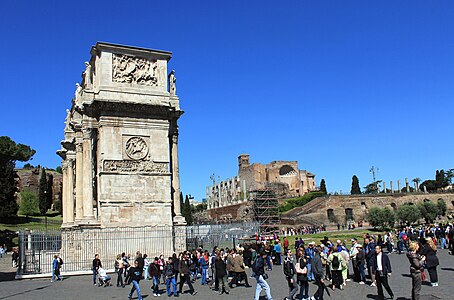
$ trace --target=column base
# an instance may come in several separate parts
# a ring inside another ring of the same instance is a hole
[[[187,225],[186,221],[184,217],[180,215],[176,215],[173,219],[173,221],[174,225],[181,226],[183,226]]]
[[[64,222],[66,223],[62,223],[61,227],[64,228],[70,228],[74,226],[74,222]]]

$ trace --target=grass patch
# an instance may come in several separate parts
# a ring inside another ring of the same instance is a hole
[[[290,243],[290,245],[294,245],[296,238],[302,238],[306,243],[313,241],[318,245],[320,241],[324,239],[325,235],[333,244],[338,239],[342,241],[346,241],[346,245],[350,246],[352,238],[357,238],[359,242],[362,242],[365,234],[371,234],[376,236],[379,234],[384,235],[383,231],[376,230],[372,229],[362,228],[361,229],[349,230],[324,232],[315,234],[308,235],[286,236]]]
[[[294,208],[297,207],[303,206],[308,203],[314,199],[325,195],[323,192],[310,192],[301,197],[295,198],[286,199],[284,204],[279,206],[279,212],[283,213],[289,211]]]

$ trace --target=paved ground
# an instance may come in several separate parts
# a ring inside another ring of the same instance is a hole
[[[0,299],[79,299],[127,299],[130,285],[123,289],[115,287],[96,287],[91,284],[91,276],[76,276],[68,278],[61,282],[50,283],[50,279],[12,280],[12,270],[10,266],[11,256],[1,259],[0,266]],[[439,258],[441,264],[438,269],[439,279],[439,287],[430,287],[427,282],[422,288],[421,299],[454,299],[454,257],[447,254],[446,250],[439,250]],[[390,283],[395,295],[395,299],[402,300],[411,300],[411,279],[408,274],[409,266],[405,255],[391,254],[393,273],[390,279]],[[255,280],[250,277],[251,288],[238,287],[231,290],[230,294],[219,296],[205,286],[201,286],[199,281],[193,284],[198,293],[195,297],[188,294],[183,295],[178,299],[201,299],[205,300],[216,299],[233,299],[237,300],[252,299],[255,292]],[[376,299],[376,288],[365,285],[350,282],[344,291],[331,291],[331,297],[324,297],[328,299],[338,300],[345,299]],[[273,299],[282,299],[287,295],[288,289],[280,266],[275,266],[274,270],[269,273],[270,277],[268,281],[271,287]],[[146,299],[154,298],[150,289],[152,281],[141,281],[141,287]],[[309,291],[311,295],[315,292],[317,286],[310,284]],[[161,299],[166,299],[167,295],[162,295]]]

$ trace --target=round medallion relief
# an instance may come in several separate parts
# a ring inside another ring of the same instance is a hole
[[[148,153],[148,146],[145,140],[141,137],[131,137],[131,138],[127,140],[125,147],[125,151],[128,156],[132,159],[136,160],[145,158]]]

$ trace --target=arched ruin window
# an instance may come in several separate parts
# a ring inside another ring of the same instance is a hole
[[[429,199],[425,199],[422,201],[427,202],[431,202],[431,200]]]
[[[279,175],[285,177],[296,176],[297,174],[297,173],[294,168],[289,165],[285,165],[281,167],[279,171]]]
[[[393,210],[397,210],[397,206],[396,203],[391,203],[391,208],[392,206]]]
[[[345,211],[345,215],[346,221],[352,221],[354,220],[353,209],[351,208],[346,208]]]
[[[334,211],[333,209],[328,209],[327,212],[327,216],[329,221],[331,222],[335,222],[335,218]]]

